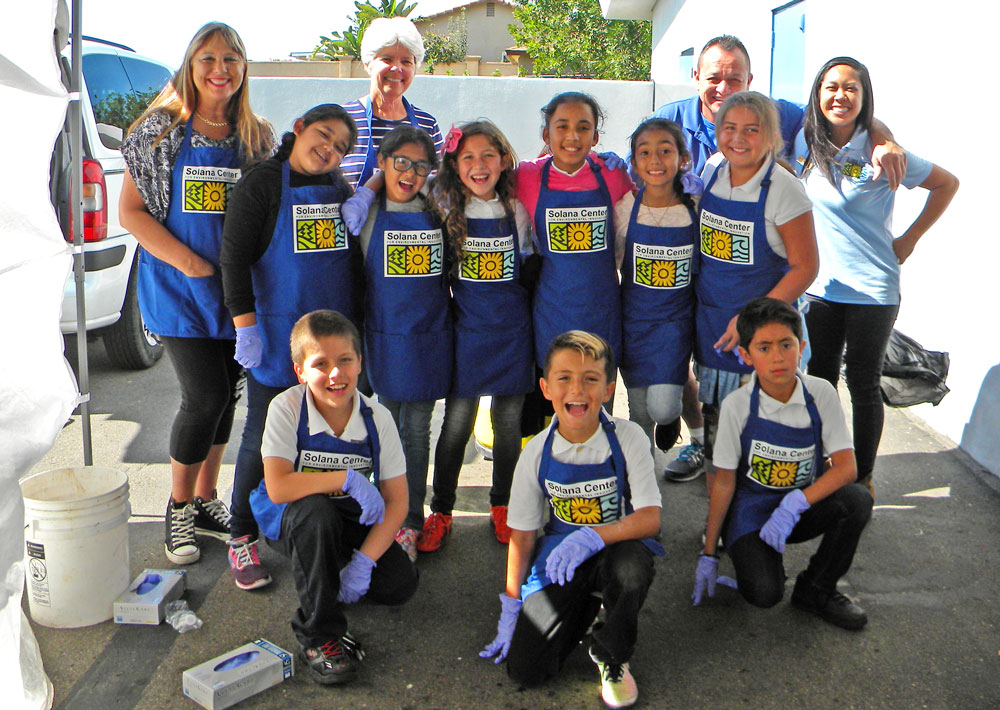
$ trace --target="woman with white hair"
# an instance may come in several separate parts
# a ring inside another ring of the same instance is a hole
[[[340,169],[353,188],[364,184],[374,171],[378,146],[383,136],[399,125],[407,123],[426,131],[434,142],[435,150],[439,151],[444,142],[435,117],[411,104],[403,97],[424,57],[424,46],[420,33],[412,21],[401,17],[377,18],[366,28],[361,45],[361,58],[371,79],[369,94],[343,106],[357,123],[358,135],[354,149],[342,161]]]

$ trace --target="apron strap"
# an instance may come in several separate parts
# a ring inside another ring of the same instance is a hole
[[[362,399],[360,401],[360,409],[367,432],[372,457],[373,473],[375,485],[378,486],[380,481],[380,442],[371,407]],[[356,392],[356,396],[361,397],[361,394]]]

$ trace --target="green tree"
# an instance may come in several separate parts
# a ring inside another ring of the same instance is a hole
[[[533,61],[535,74],[605,79],[650,80],[651,23],[647,21],[609,20],[603,17],[598,0],[518,0],[513,14],[522,25],[510,25],[509,29],[518,46],[525,48]]]
[[[313,51],[313,56],[323,57],[332,60],[340,56],[351,56],[359,60],[361,59],[361,44],[364,32],[372,21],[379,17],[406,17],[416,8],[415,2],[407,5],[405,0],[380,0],[379,5],[374,5],[371,0],[367,0],[363,3],[359,0],[355,0],[356,14],[346,17],[350,23],[348,29],[343,32],[331,32],[329,36],[320,36],[320,42]]]
[[[425,53],[425,72],[432,75],[436,64],[443,64],[463,62],[467,54],[467,21],[464,7],[458,15],[449,20],[447,33],[443,35],[428,31],[423,34]]]

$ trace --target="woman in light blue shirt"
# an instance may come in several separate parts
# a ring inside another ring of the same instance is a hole
[[[842,359],[846,364],[846,379],[852,402],[854,439],[858,469],[858,481],[873,489],[871,476],[883,425],[883,406],[880,389],[882,363],[898,310],[900,265],[911,255],[917,242],[945,210],[958,188],[958,180],[946,170],[908,152],[906,173],[902,182],[907,188],[922,187],[930,192],[921,213],[900,237],[894,237],[890,228],[895,194],[884,175],[874,180],[869,130],[874,112],[873,91],[867,67],[850,57],[838,57],[828,61],[817,74],[812,87],[804,127],[796,141],[797,170],[812,201],[820,260],[819,274],[807,292],[806,320],[813,351],[808,371],[837,385]]]

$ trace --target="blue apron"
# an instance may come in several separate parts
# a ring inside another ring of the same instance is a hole
[[[728,546],[748,533],[759,531],[785,495],[793,489],[808,487],[823,471],[822,422],[813,398],[802,383],[803,393],[811,424],[807,427],[793,427],[759,418],[760,384],[755,380],[750,399],[748,419],[740,435],[741,455],[736,474],[736,488],[724,529],[724,538]]]
[[[554,191],[547,188],[552,159],[542,166],[540,188],[534,222],[542,265],[533,303],[533,318],[536,364],[541,367],[550,343],[555,336],[574,328],[598,334],[610,344],[617,362],[621,352],[621,307],[614,249],[613,202],[599,166],[588,157],[588,162],[599,187],[595,190],[577,191]]]
[[[356,443],[343,440],[323,432],[313,435],[309,433],[306,389],[304,386],[297,431],[297,456],[292,467],[295,472],[321,472],[345,470],[349,467],[366,476],[377,487],[379,483],[379,464],[380,444],[371,408],[364,399],[360,399],[360,410],[367,432],[367,437],[364,441]],[[250,506],[262,534],[272,540],[280,540],[282,516],[289,503],[273,503],[267,493],[265,480],[261,480],[258,486],[250,494]],[[358,522],[361,512],[360,504],[347,494],[340,492],[330,495],[348,519]]]
[[[713,346],[727,329],[730,320],[751,300],[767,294],[780,280],[788,270],[787,260],[776,254],[767,243],[765,216],[765,206],[771,182],[770,177],[775,164],[771,164],[762,180],[759,198],[756,203],[723,199],[712,194],[711,189],[722,169],[723,163],[716,169],[704,191],[700,205],[700,245],[699,270],[695,286],[697,298],[696,315],[696,359],[699,364],[713,369],[748,374],[753,368],[738,361],[735,351],[716,353]]]
[[[452,283],[455,337],[455,364],[450,396],[468,398],[484,395],[500,396],[526,394],[532,390],[534,375],[530,334],[530,309],[528,293],[520,283],[520,256],[517,230],[512,220],[468,218],[468,236],[463,246],[464,254],[459,273]]]
[[[221,271],[219,264],[224,216],[230,190],[240,177],[238,150],[213,146],[195,147],[191,145],[192,123],[190,118],[185,127],[185,136],[173,167],[171,181],[171,198],[165,226],[175,238],[214,266],[215,272],[212,276],[192,278],[141,248],[139,260],[138,297],[141,314],[149,331],[160,336],[223,339],[235,339],[235,329],[224,303]]]
[[[611,456],[600,464],[566,464],[553,459],[551,454],[553,437],[558,425],[554,417],[544,444],[537,474],[542,493],[549,499],[551,510],[549,520],[544,527],[544,536],[537,542],[535,556],[527,579],[522,587],[522,599],[552,583],[545,572],[547,557],[568,535],[584,526],[598,526],[612,523],[633,512],[624,456],[615,431],[615,424],[601,410],[600,419],[611,449]],[[650,537],[640,541],[654,554],[660,556],[665,554],[663,547]]]
[[[348,195],[344,183],[290,187],[290,164],[285,160],[282,164],[282,184],[281,203],[273,234],[268,249],[252,269],[256,316],[263,343],[263,356],[260,365],[252,370],[255,379],[268,386],[286,388],[297,384],[289,352],[289,339],[292,328],[299,317],[311,311],[324,308],[339,311],[356,325],[361,323],[362,275],[351,267],[358,263],[351,257],[357,254],[357,243],[349,239],[340,213],[341,205]]]
[[[453,350],[453,339],[449,300],[449,291],[445,270],[442,229],[430,212],[387,212],[383,193],[373,227],[365,261],[367,292],[365,327],[365,364],[373,390],[382,397],[394,401],[433,401],[447,396],[451,385]]]
[[[373,173],[377,163],[377,153],[378,145],[373,142],[373,111],[371,97],[367,96],[364,103],[367,126],[367,143],[365,160],[357,184],[359,186],[363,186]],[[402,102],[407,114],[406,121],[414,127],[419,128],[418,122],[412,107],[406,99],[402,97]]]
[[[627,233],[624,258],[621,269],[622,279],[621,291],[623,326],[623,344],[621,358],[621,371],[626,387],[641,387],[660,384],[683,385],[687,380],[694,333],[694,300],[692,284],[696,238],[696,215],[690,207],[691,225],[684,227],[657,227],[639,224],[637,217],[644,191],[640,190],[632,209]]]

